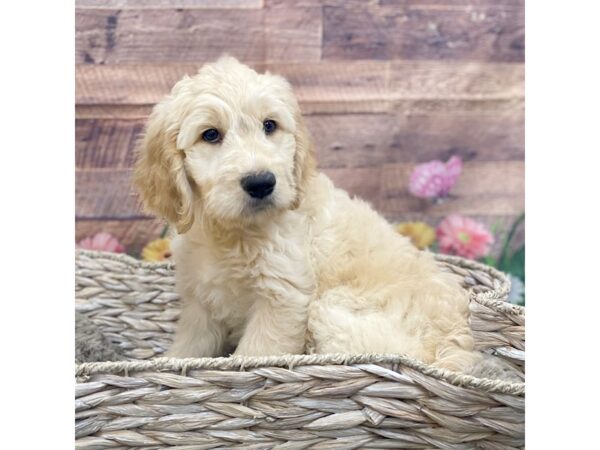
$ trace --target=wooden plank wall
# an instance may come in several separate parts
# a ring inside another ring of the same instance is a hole
[[[141,213],[129,183],[134,142],[151,108],[183,74],[193,74],[200,65],[228,53],[260,70],[266,69],[286,76],[294,87],[317,147],[320,166],[339,186],[366,199],[391,220],[422,219],[434,224],[447,213],[459,212],[503,228],[524,209],[524,0],[172,0],[77,0],[76,9],[76,238],[101,230],[115,233],[133,252],[160,232],[162,223]],[[436,205],[410,197],[407,188],[408,175],[414,164],[436,158],[446,159],[455,153],[465,160],[465,170],[450,200]]]

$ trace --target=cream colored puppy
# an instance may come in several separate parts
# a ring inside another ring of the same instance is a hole
[[[262,75],[228,56],[203,67],[196,76],[181,79],[169,95],[154,108],[138,150],[135,181],[146,208],[166,218],[179,231],[173,243],[177,287],[184,304],[170,357],[205,357],[223,355],[276,355],[290,353],[401,353],[453,370],[469,370],[479,357],[473,350],[467,297],[453,277],[439,270],[431,254],[417,250],[366,203],[336,188],[328,177],[316,171],[313,148],[290,85],[281,77],[267,73]]]

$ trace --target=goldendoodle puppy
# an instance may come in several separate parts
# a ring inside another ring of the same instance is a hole
[[[259,73],[227,56],[202,68],[196,76],[183,78],[153,110],[138,149],[135,182],[146,208],[166,218],[178,231],[173,243],[177,287],[184,304],[170,356],[180,357],[218,356],[233,352],[237,355],[268,355],[310,353],[401,353],[447,369],[470,371],[478,359],[469,325],[468,299],[454,277],[439,270],[431,254],[417,250],[366,203],[336,189],[329,178],[316,170],[313,147],[289,83],[280,76]]]

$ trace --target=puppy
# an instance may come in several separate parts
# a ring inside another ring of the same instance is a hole
[[[271,355],[312,353],[402,353],[445,369],[469,371],[479,359],[469,325],[468,298],[453,276],[439,270],[431,254],[417,250],[366,203],[335,187],[329,178],[316,170],[314,150],[290,85],[284,78],[269,73],[259,74],[229,56],[204,66],[194,77],[185,77],[173,87],[171,94],[155,106],[138,147],[134,181],[147,209],[166,218],[178,233],[173,242],[177,289],[184,302],[172,349],[167,353],[174,357],[210,357],[224,355]]]

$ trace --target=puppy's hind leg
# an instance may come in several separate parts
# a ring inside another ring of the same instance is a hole
[[[422,351],[419,344],[407,330],[400,326],[402,312],[378,308],[374,299],[370,301],[354,291],[349,286],[341,286],[326,291],[314,302],[310,305],[308,327],[311,353],[332,353],[361,354],[368,353],[422,355]]]
[[[478,378],[482,378],[495,379],[515,383],[522,383],[524,380],[524,376],[517,368],[501,358],[478,352],[478,356],[476,357],[472,366],[468,370],[468,374]]]
[[[475,350],[469,350],[452,345],[446,346],[438,353],[438,359],[434,362],[434,366],[473,376],[477,378],[482,378],[493,379],[516,383],[523,381],[523,376],[516,368],[502,359],[485,354]]]

